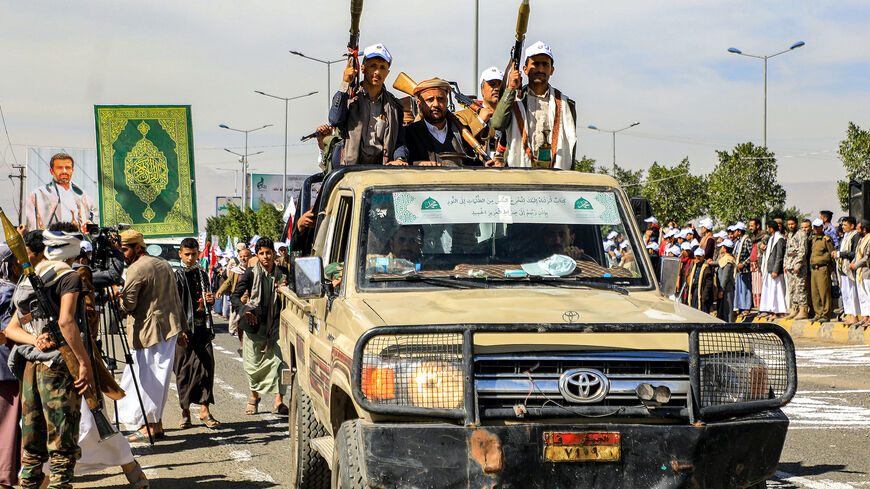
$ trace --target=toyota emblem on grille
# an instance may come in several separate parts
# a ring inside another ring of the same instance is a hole
[[[577,311],[568,311],[564,312],[562,316],[564,320],[570,324],[572,324],[578,320],[580,315]]]
[[[570,402],[579,403],[593,403],[603,400],[609,392],[610,382],[604,374],[598,370],[581,368],[569,370],[563,373],[559,380],[559,390],[564,399]]]

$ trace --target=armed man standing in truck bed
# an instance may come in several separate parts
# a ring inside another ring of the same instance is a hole
[[[549,46],[539,41],[526,50],[526,61],[522,71],[528,76],[528,85],[521,88],[521,76],[516,68],[512,69],[508,77],[507,86],[491,119],[491,125],[495,130],[505,131],[508,144],[505,161],[507,167],[547,167],[568,169],[572,167],[576,150],[576,109],[575,102],[550,85],[549,80],[554,71],[554,56]]]

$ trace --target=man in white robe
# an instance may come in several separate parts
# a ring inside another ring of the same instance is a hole
[[[834,252],[833,257],[836,261],[837,272],[839,279],[844,318],[843,319],[846,324],[855,324],[860,313],[859,300],[854,271],[849,266],[854,258],[860,237],[856,231],[856,221],[854,217],[848,216],[842,219],[841,225],[845,234],[839,244],[838,250]]]
[[[761,270],[763,274],[761,297],[759,309],[763,317],[774,318],[783,316],[786,312],[786,293],[783,267],[786,243],[780,231],[780,224],[772,220],[767,223],[767,231],[770,236],[768,239],[761,265]]]
[[[128,230],[121,234],[122,250],[128,266],[125,282],[120,293],[120,308],[127,313],[127,335],[134,364],[126,366],[120,385],[128,394],[117,403],[119,422],[140,428],[128,440],[133,441],[147,441],[149,428],[154,438],[163,438],[162,418],[163,410],[167,400],[175,355],[176,343],[186,347],[188,326],[177,290],[174,286],[174,273],[166,260],[148,255],[145,251],[143,234],[133,230]],[[137,382],[144,409],[140,406],[135,383]]]
[[[571,169],[576,151],[576,123],[577,119],[575,102],[550,85],[549,80],[554,71],[554,56],[550,46],[538,41],[526,50],[523,71],[528,76],[528,85],[521,88],[521,77],[517,66],[513,68],[508,76],[507,89],[502,96],[490,121],[493,128],[498,131],[504,131],[508,142],[505,158],[506,165],[510,167],[542,167]]]

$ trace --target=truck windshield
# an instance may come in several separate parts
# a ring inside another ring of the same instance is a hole
[[[648,271],[637,255],[646,251],[628,231],[627,215],[613,191],[602,190],[529,187],[506,190],[475,190],[464,187],[440,187],[432,189],[367,190],[361,233],[360,275],[362,286],[368,288],[445,286],[444,279],[459,279],[470,286],[476,281],[484,281],[493,286],[540,283],[540,277],[564,277],[556,284],[601,283],[623,286],[649,286]]]

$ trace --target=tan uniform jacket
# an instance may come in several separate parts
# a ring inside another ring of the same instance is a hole
[[[128,267],[125,281],[120,294],[120,308],[127,313],[128,340],[132,349],[145,349],[189,329],[175,283],[175,279],[172,269],[166,260],[145,254]]]

